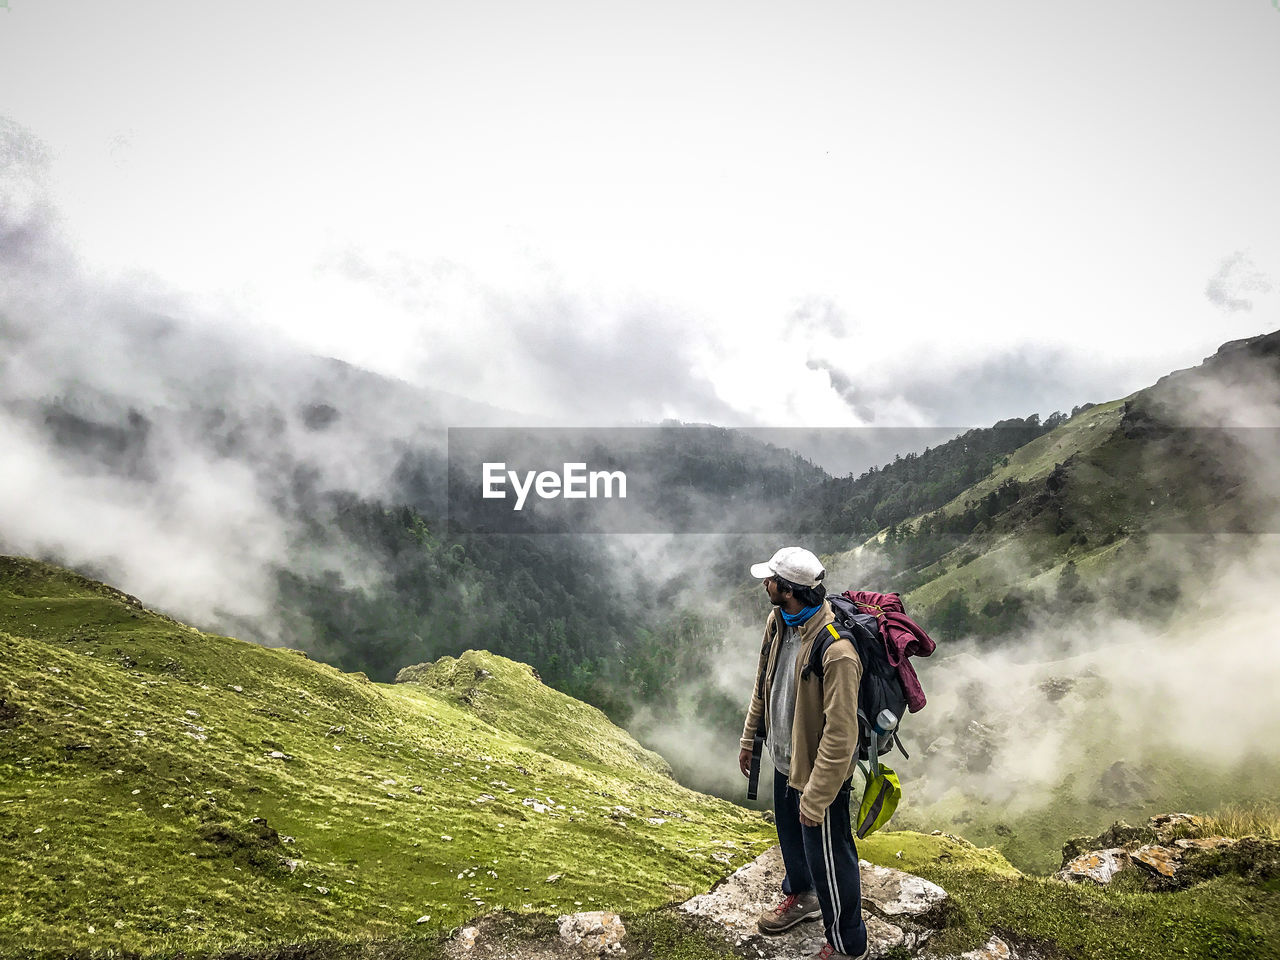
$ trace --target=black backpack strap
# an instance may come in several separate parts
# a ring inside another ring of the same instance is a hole
[[[764,695],[764,687],[768,665],[768,651],[777,637],[778,631],[775,620],[773,634],[768,634],[762,644],[761,655],[761,660],[756,687],[756,694],[758,698],[763,699]]]
[[[840,633],[833,624],[829,624],[824,627],[819,636],[814,642],[809,658],[801,674],[801,679],[807,679],[812,673],[817,675],[820,685],[824,679],[824,672],[823,661],[826,652],[833,643],[842,638]]]

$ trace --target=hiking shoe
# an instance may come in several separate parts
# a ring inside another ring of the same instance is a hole
[[[821,909],[815,894],[811,891],[798,895],[788,895],[777,905],[763,912],[758,922],[758,928],[761,933],[772,935],[785,931],[803,921],[821,916]]]
[[[867,946],[861,954],[854,956],[837,951],[828,941],[817,955],[815,955],[814,960],[865,960],[869,956],[870,946],[869,941]]]

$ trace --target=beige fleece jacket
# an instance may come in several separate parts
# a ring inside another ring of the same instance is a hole
[[[797,654],[795,713],[792,728],[792,755],[789,785],[801,792],[800,810],[808,820],[821,821],[842,785],[857,769],[856,756],[858,737],[858,694],[863,668],[852,642],[843,638],[831,644],[823,658],[825,679],[821,684],[816,676],[800,678],[816,639],[834,619],[830,604],[824,600],[820,610],[800,627],[800,647]],[[774,608],[766,622],[756,678],[764,671],[765,679],[763,691],[754,683],[741,740],[741,748],[751,750],[762,715],[768,730],[770,693],[777,667],[782,621],[780,611]]]

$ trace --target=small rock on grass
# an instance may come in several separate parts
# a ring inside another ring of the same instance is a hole
[[[992,936],[985,945],[975,950],[962,954],[960,960],[1017,960],[1017,955],[1008,944],[998,937]]]
[[[863,898],[872,901],[881,913],[891,916],[906,915],[923,915],[947,899],[948,895],[942,888],[920,877],[890,868],[877,866],[864,860],[859,862]]]
[[[1129,853],[1123,848],[1118,847],[1087,852],[1069,861],[1064,868],[1056,873],[1055,877],[1066,882],[1079,883],[1088,881],[1101,885],[1107,885],[1117,873],[1129,866]]]
[[[1148,822],[1148,827],[1155,832],[1159,841],[1165,844],[1176,838],[1179,834],[1196,836],[1203,830],[1204,822],[1202,818],[1194,815],[1182,813],[1168,813],[1151,817]]]
[[[621,919],[616,913],[605,911],[591,911],[562,916],[558,918],[560,938],[566,945],[577,948],[587,956],[621,956],[626,954],[621,942],[625,936],[625,928]]]
[[[867,930],[868,940],[877,950],[881,954],[903,945],[906,940],[906,935],[901,928],[869,913],[864,913],[864,920]]]

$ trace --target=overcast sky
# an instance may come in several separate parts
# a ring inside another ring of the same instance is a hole
[[[12,0],[0,3],[0,113],[45,144],[50,160],[42,175],[64,242],[103,283],[167,290],[198,321],[275,331],[307,349],[552,421],[601,423],[674,417],[733,425],[969,425],[1123,395],[1208,354],[1223,341],[1280,328],[1280,0],[1136,0],[895,2],[439,2]]]

